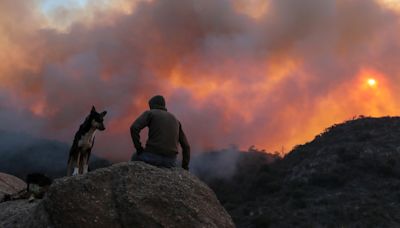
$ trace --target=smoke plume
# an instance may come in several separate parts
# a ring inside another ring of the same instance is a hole
[[[1,0],[0,8],[0,128],[23,131],[40,136],[70,142],[79,125],[94,105],[101,111],[107,110],[106,123],[107,130],[96,135],[95,153],[116,160],[127,159],[133,151],[128,128],[136,117],[147,108],[147,101],[152,95],[163,94],[167,100],[167,108],[179,118],[195,151],[225,147],[231,143],[243,148],[253,145],[271,151],[305,142],[328,126],[360,114],[374,116],[399,114],[400,64],[399,22],[400,12],[393,0],[390,5],[384,1],[366,0],[251,0],[170,0],[102,1],[88,0],[80,5],[45,7],[47,1],[32,0],[22,1]],[[375,85],[366,84],[372,78],[377,81]]]

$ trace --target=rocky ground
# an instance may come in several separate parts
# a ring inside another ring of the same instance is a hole
[[[29,204],[25,199],[0,203],[0,227],[108,227],[223,227],[235,227],[230,216],[221,205],[213,192],[205,184],[185,170],[179,168],[173,169],[163,169],[151,166],[141,162],[119,163],[110,167],[97,170],[86,175],[56,179],[44,199]]]
[[[0,173],[0,202],[2,202],[5,196],[8,195],[15,194],[22,190],[26,188],[26,183],[20,179],[14,176],[8,174],[2,173]]]

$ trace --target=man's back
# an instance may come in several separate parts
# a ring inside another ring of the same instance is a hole
[[[169,113],[165,107],[165,102],[163,96],[154,96],[149,102],[150,110],[146,111],[134,121],[131,127],[131,136],[139,157],[143,153],[164,156],[168,159],[172,159],[175,160],[178,153],[178,144],[181,144],[183,156],[182,167],[188,169],[188,167],[190,156],[190,148],[180,123],[173,114]],[[148,139],[146,143],[146,148],[143,148],[140,141],[140,131],[146,127],[150,128],[149,129]]]
[[[180,124],[178,120],[170,113],[166,111],[158,109],[153,109],[148,111],[149,119],[149,132],[148,139],[146,145],[145,151],[150,152],[161,154],[169,156],[175,156],[178,152],[179,132]]]

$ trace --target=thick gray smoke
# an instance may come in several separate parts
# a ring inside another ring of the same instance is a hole
[[[147,100],[154,94],[166,95],[168,108],[180,119],[195,151],[225,147],[233,143],[244,149],[253,144],[268,150],[276,150],[283,145],[287,148],[310,139],[327,126],[358,114],[371,115],[397,115],[400,103],[398,97],[400,65],[396,61],[400,58],[399,29],[400,13],[373,0],[276,0],[262,1],[202,0],[138,1],[125,11],[98,8],[93,1],[74,15],[74,9],[57,9],[58,20],[74,21],[62,30],[50,25],[40,7],[41,1],[0,1],[0,8],[0,74],[0,129],[15,128],[38,136],[58,139],[70,143],[76,130],[94,104],[100,110],[107,110],[106,123],[107,130],[97,135],[95,153],[117,160],[127,159],[133,151],[129,135],[129,126],[136,117],[147,108]],[[378,81],[376,88],[364,88],[364,80],[371,77]],[[83,16],[86,11],[94,17],[89,20]]]

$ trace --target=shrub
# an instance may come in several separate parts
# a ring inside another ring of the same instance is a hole
[[[251,222],[254,227],[259,228],[266,228],[270,227],[272,222],[271,218],[267,215],[259,215],[261,216],[257,216],[255,219],[251,220],[253,221]]]
[[[310,184],[321,187],[328,188],[336,188],[344,186],[347,181],[346,179],[346,175],[341,175],[337,173],[332,172],[330,173],[317,173],[312,176],[310,180]]]
[[[303,209],[307,207],[307,204],[305,200],[301,198],[297,198],[292,201],[292,206],[297,209]]]
[[[342,148],[338,148],[337,153],[338,156],[337,161],[342,163],[346,163],[351,162],[359,158],[360,154],[359,152],[359,148],[355,147],[350,147],[348,148],[344,147],[340,147]]]

